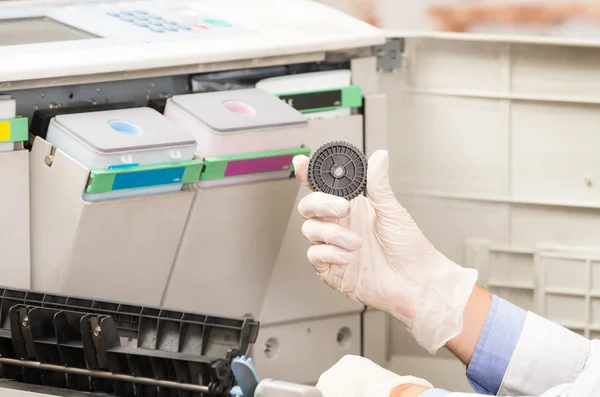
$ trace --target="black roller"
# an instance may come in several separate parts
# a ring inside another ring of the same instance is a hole
[[[365,155],[357,148],[348,142],[336,141],[327,144],[319,148],[312,156],[309,163],[308,174],[308,178],[311,185],[315,191],[323,192],[350,200],[358,196],[363,193],[366,187],[367,177],[367,161]]]

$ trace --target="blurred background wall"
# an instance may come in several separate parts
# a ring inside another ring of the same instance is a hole
[[[317,0],[347,12],[368,22],[386,29],[419,30],[474,31],[478,32],[532,34],[547,35],[559,30],[561,34],[572,34],[571,30],[575,25],[580,33],[600,24],[600,3],[596,0]],[[570,32],[564,33],[566,23]]]

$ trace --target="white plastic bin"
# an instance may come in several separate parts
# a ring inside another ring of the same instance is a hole
[[[16,116],[16,101],[9,95],[0,93],[0,194],[2,198],[0,208],[0,272],[3,286],[15,288],[30,288],[30,251],[29,170],[28,151],[24,149],[23,142],[28,139],[28,119]]]
[[[302,113],[307,119],[330,118],[348,116],[352,115],[353,109],[362,107],[362,94],[361,85],[352,85],[352,72],[348,70],[332,70],[267,78],[260,81],[256,84],[256,88],[264,90],[277,96]]]
[[[196,191],[190,214],[163,302],[164,306],[185,310],[210,311],[226,315],[241,316],[247,314],[258,316],[289,220],[294,208],[300,184],[292,177],[294,154],[310,154],[310,149],[303,146],[305,135],[312,130],[302,114],[271,94],[255,89],[243,90],[172,97],[167,103],[165,115],[186,128],[199,142],[197,153],[203,157],[205,167]],[[221,293],[224,287],[230,290],[241,299],[213,299]]]
[[[175,258],[194,194],[191,188],[198,180],[202,167],[202,161],[194,158],[195,141],[158,112],[148,108],[137,108],[57,116],[51,123],[46,140],[36,136],[31,153],[32,287],[43,291],[151,305],[160,304]]]
[[[164,114],[195,138],[198,143],[197,154],[204,158],[206,168],[197,186],[225,185],[276,179],[287,179],[292,170],[291,160],[295,154],[307,153],[302,149],[303,137],[307,123],[304,117],[300,113],[269,93],[258,89],[239,90],[174,96],[167,101]]]
[[[9,95],[0,93],[0,152],[14,151],[15,147],[15,141],[11,139],[11,131],[14,131],[13,123],[15,122],[16,108],[16,100]]]
[[[175,124],[155,110],[148,108],[134,108],[56,116],[51,120],[46,139],[53,147],[62,151],[90,170],[112,170],[190,160],[194,158],[196,143],[192,137],[184,132]],[[85,192],[82,197],[87,201],[170,192],[181,190],[182,184],[172,184],[173,180],[183,177],[180,169],[163,171],[155,171],[141,179],[134,180],[126,174],[116,176],[111,191],[97,193]],[[159,186],[140,188],[143,183]]]

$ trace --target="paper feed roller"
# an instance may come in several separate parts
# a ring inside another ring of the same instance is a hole
[[[231,363],[233,359],[246,353],[250,344],[255,343],[260,323],[252,319],[227,318],[82,298],[0,288],[0,376],[4,379],[30,384],[87,392],[101,393],[120,397],[205,396],[227,396],[236,383],[231,370]]]

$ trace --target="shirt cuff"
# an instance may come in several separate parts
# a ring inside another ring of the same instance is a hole
[[[441,389],[430,389],[420,394],[419,397],[447,397],[451,395],[451,392]]]
[[[585,369],[593,364],[589,361],[593,354],[590,350],[592,344],[588,339],[534,313],[528,313],[523,330],[498,394],[506,396],[539,396],[558,385],[579,382],[578,378]],[[567,394],[576,396],[583,395],[574,390]],[[588,368],[596,374],[599,370]],[[597,392],[590,394],[596,396]]]
[[[467,377],[471,385],[477,393],[489,395],[496,395],[499,389],[522,332],[527,316],[527,312],[508,302],[494,295],[490,309],[480,336],[473,356],[467,370]]]

